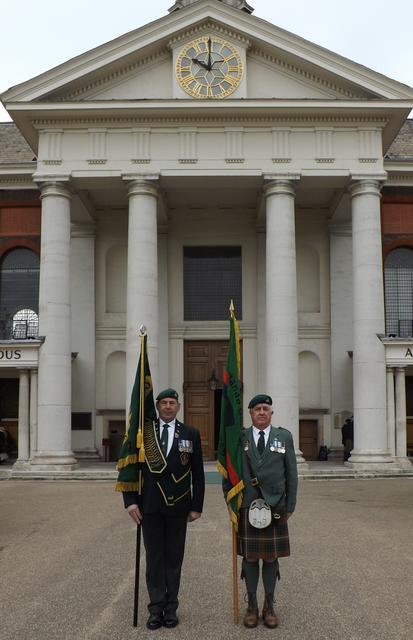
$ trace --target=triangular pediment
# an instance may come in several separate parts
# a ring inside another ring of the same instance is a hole
[[[85,82],[76,82],[50,94],[42,99],[71,102],[81,100],[134,100],[169,99],[173,97],[174,67],[171,47],[173,42],[184,43],[192,38],[215,34],[235,43],[239,40],[247,45],[246,65],[247,88],[245,97],[249,99],[259,99],[263,98],[300,100],[317,99],[366,99],[374,97],[372,93],[353,86],[349,83],[323,71],[311,67],[299,59],[267,45],[263,47],[258,41],[253,44],[247,39],[248,34],[225,29],[224,25],[208,19],[199,25],[178,34],[173,34],[167,46],[160,46],[150,54],[144,56],[138,49],[134,57],[130,56],[115,66],[103,67]]]
[[[48,117],[56,103],[61,114],[65,104],[68,112],[76,106],[77,116],[85,103],[96,105],[109,102],[114,110],[125,101],[167,100],[178,97],[195,100],[188,95],[176,96],[173,91],[174,73],[174,49],[200,35],[213,32],[234,43],[245,53],[246,86],[244,95],[235,97],[259,100],[329,101],[333,104],[340,100],[348,104],[371,101],[413,101],[413,89],[316,45],[244,11],[217,0],[200,0],[73,59],[39,76],[6,91],[1,98],[18,125],[26,106],[25,127],[31,119],[30,111],[38,117],[43,105],[47,104]],[[207,102],[212,108],[220,101],[211,100]]]

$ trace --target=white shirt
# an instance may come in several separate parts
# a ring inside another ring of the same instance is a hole
[[[172,446],[174,436],[175,432],[175,427],[176,419],[175,419],[168,423],[165,423],[160,417],[159,420],[159,440],[161,439],[163,431],[163,427],[164,423],[169,425],[167,433],[168,433],[168,439],[166,456],[168,455]]]
[[[263,431],[264,435],[264,439],[265,445],[266,447],[268,440],[269,436],[271,427],[271,425],[270,425],[266,428],[263,430],[258,429],[258,428],[253,425],[252,428],[255,445],[257,446],[260,432]]]

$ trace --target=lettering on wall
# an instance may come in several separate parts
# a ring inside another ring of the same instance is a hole
[[[1,349],[0,352],[0,360],[18,360],[20,359],[22,354],[20,349]]]
[[[408,357],[413,358],[413,353],[411,349],[412,348],[408,348],[405,354],[405,357]]]

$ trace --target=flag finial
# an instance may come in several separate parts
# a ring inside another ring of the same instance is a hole
[[[145,325],[144,324],[140,324],[139,327],[139,332],[141,336],[147,335],[146,334],[147,330]]]

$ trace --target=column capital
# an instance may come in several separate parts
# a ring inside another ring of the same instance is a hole
[[[45,176],[35,176],[33,181],[38,184],[41,194],[41,199],[50,196],[67,198],[68,200],[72,200],[72,188],[68,176],[49,178]]]
[[[356,178],[358,177],[354,176],[353,175],[353,179],[349,186],[348,190],[352,198],[363,195],[373,195],[381,197],[381,191],[383,184],[382,180],[378,179],[375,176],[371,177]]]
[[[136,195],[150,195],[155,197],[159,197],[159,188],[156,181],[160,178],[157,174],[145,175],[129,174],[125,174],[121,177],[126,183],[128,187],[128,196],[130,197]]]
[[[294,182],[299,179],[299,176],[295,177],[291,175],[289,176],[266,176],[265,179],[267,180],[263,188],[264,196],[267,197],[274,195],[290,195],[291,197],[295,197],[295,186]]]

